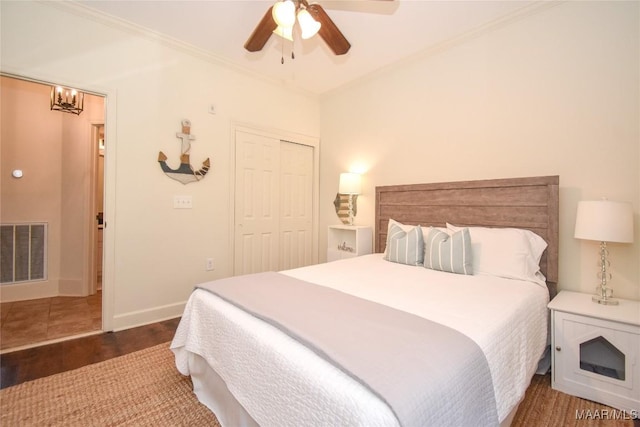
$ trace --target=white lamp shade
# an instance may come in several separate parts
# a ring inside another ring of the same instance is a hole
[[[361,182],[360,175],[355,173],[340,173],[339,188],[338,192],[341,194],[360,194],[361,190]]]
[[[297,17],[300,25],[301,31],[301,36],[304,40],[312,37],[318,32],[321,27],[320,23],[316,21],[306,9],[301,9],[298,13]]]
[[[293,27],[285,27],[279,26],[272,32],[275,34],[287,40],[292,41],[293,41]]]
[[[620,202],[605,200],[597,201],[583,201],[579,202],[577,211],[574,238],[593,240],[603,242],[633,243],[633,212],[631,204],[627,202]]]
[[[274,19],[278,26],[291,28],[295,23],[296,14],[295,13],[296,7],[292,0],[286,0],[284,1],[279,1],[275,3],[272,9],[272,15]]]

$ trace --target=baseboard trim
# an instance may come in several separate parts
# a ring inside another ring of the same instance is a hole
[[[143,310],[135,311],[114,316],[113,321],[113,331],[119,331],[158,322],[182,316],[187,301]]]

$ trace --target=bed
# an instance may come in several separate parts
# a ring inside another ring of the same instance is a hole
[[[441,425],[509,425],[548,343],[547,303],[556,291],[558,268],[558,176],[386,186],[376,187],[375,254],[290,270],[225,279],[197,286],[189,300],[171,346],[179,372],[191,376],[197,398],[214,412],[223,426],[341,425],[384,426]]]

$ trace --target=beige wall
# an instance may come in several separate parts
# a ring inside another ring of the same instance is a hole
[[[638,102],[638,3],[568,2],[552,7],[520,21],[487,32],[443,51],[421,57],[325,97],[321,101],[227,66],[197,50],[145,35],[134,28],[123,28],[99,17],[90,17],[70,5],[41,2],[1,2],[0,64],[3,72],[67,84],[107,95],[106,158],[105,297],[112,307],[110,326],[119,329],[180,314],[194,283],[231,275],[231,207],[233,129],[236,123],[250,124],[295,135],[318,136],[322,128],[320,254],[326,251],[326,225],[338,223],[332,206],[340,173],[353,167],[365,168],[364,194],[359,197],[358,224],[373,224],[373,191],[374,185],[555,174],[561,177],[560,289],[593,290],[597,243],[576,241],[572,236],[577,200],[602,197],[632,201],[637,213],[640,198]],[[183,118],[190,118],[195,139],[191,152],[192,165],[210,157],[213,165],[204,181],[185,186],[164,176],[156,162],[158,151],[164,151],[175,165],[180,147],[175,135]],[[636,230],[636,244],[611,246],[615,292],[638,299],[639,236]],[[173,195],[192,195],[193,210],[172,210]],[[203,261],[213,257],[216,270],[206,273]],[[218,108],[215,116],[206,111],[212,102]]]
[[[229,67],[193,48],[178,45],[132,28],[117,25],[104,18],[89,16],[73,5],[50,2],[0,2],[1,13],[0,62],[3,71],[46,81],[53,81],[107,95],[106,109],[105,202],[105,258],[103,290],[105,301],[114,310],[105,312],[107,327],[120,329],[181,314],[184,304],[195,284],[231,275],[231,185],[233,130],[236,123],[248,124],[291,135],[319,136],[319,105],[316,98],[303,93],[288,91],[280,85]],[[185,185],[166,177],[156,161],[160,150],[167,154],[170,166],[177,167],[181,146],[175,135],[185,117],[192,122],[191,132],[196,138],[191,147],[191,161],[194,167],[210,156],[212,167],[202,182]],[[192,195],[193,210],[173,210],[173,195]],[[215,271],[205,271],[205,258],[214,258]],[[209,104],[216,104],[217,114],[208,114]]]
[[[598,243],[573,239],[576,206],[579,200],[601,198],[630,201],[634,205],[636,233],[634,245],[610,244],[614,292],[621,297],[640,299],[640,227],[638,220],[640,185],[639,169],[640,113],[639,67],[640,37],[638,2],[566,2],[547,8],[516,22],[486,31],[448,49],[427,54],[322,98],[321,217],[321,254],[326,253],[326,226],[339,223],[331,204],[338,187],[339,173],[355,168],[366,170],[363,180],[364,195],[359,195],[357,225],[374,225],[374,189],[376,185],[549,175],[560,175],[560,289],[591,292],[595,289],[598,254]]]
[[[85,243],[88,236],[85,224],[87,214],[91,160],[91,123],[104,121],[104,101],[102,97],[89,96],[85,98],[85,111],[79,116],[49,110],[50,86],[43,85],[1,76],[0,85],[1,118],[2,122],[0,146],[2,178],[0,182],[0,219],[4,223],[46,222],[48,226],[47,262],[48,266],[47,280],[3,285],[0,289],[0,301],[39,298],[60,295],[87,295],[88,288],[83,277],[88,248]],[[11,172],[15,169],[21,169],[25,175],[19,179],[11,178]]]

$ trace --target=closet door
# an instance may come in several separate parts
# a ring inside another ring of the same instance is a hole
[[[280,140],[242,132],[236,132],[235,215],[234,275],[247,274],[278,269],[279,192],[280,166]]]
[[[237,130],[236,137],[234,244],[234,275],[255,273],[265,271],[276,271],[308,265],[313,262],[313,213],[314,147]]]
[[[314,149],[310,146],[282,141],[280,148],[280,162],[281,166],[280,181],[280,229],[279,250],[280,270],[300,267],[312,264],[313,226],[313,159]]]

